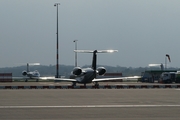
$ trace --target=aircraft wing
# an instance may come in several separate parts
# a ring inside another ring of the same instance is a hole
[[[55,77],[35,77],[29,78],[31,77],[22,76],[24,77],[13,77],[11,78],[15,80],[28,79],[32,79],[45,80],[55,80]]]
[[[12,79],[17,80],[25,79],[29,79],[29,77],[12,77]]]
[[[138,79],[142,77],[140,76],[131,76],[127,77],[124,78],[128,79]]]
[[[76,82],[78,80],[74,79],[62,78],[48,77],[39,77],[39,80],[53,80],[55,82]]]
[[[77,82],[77,80],[75,79],[62,78],[56,78],[55,77],[54,82],[62,82],[60,81],[67,82]]]
[[[43,80],[55,80],[55,77],[40,77],[36,79]],[[35,79],[34,77],[33,79]]]
[[[114,81],[123,80],[123,78],[119,77],[117,78],[101,78],[93,79],[92,82],[104,82],[109,81],[107,82],[111,81]]]
[[[136,80],[136,81],[140,78],[142,77],[140,76],[131,76],[127,77],[121,77],[107,78],[98,78],[91,81],[96,82],[100,82],[113,81],[124,80],[122,81],[131,80]]]

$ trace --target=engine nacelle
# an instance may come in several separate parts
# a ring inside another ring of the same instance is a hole
[[[26,76],[27,74],[26,70],[25,72],[24,70],[22,73],[23,76]]]
[[[82,69],[79,67],[75,67],[73,70],[73,74],[76,75],[80,75],[82,73]]]
[[[98,67],[97,70],[97,74],[100,75],[104,75],[106,73],[106,69],[103,67]]]

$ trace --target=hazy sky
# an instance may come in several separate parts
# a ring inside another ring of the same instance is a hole
[[[117,66],[117,65],[127,67],[146,67],[150,63],[165,63],[165,54],[169,54],[171,58],[171,63],[167,63],[172,67],[180,67],[180,53],[179,55],[180,47],[180,0],[0,0],[0,67],[5,67],[18,66],[28,62],[38,62],[44,65],[56,65],[56,31],[57,9],[54,5],[54,3],[60,3],[59,10],[59,64],[74,65],[75,61],[74,53],[75,45],[73,40],[77,39],[78,49],[84,49],[93,50],[98,49],[102,50],[109,49],[115,49],[120,52],[109,54],[98,54],[98,64],[104,65]],[[92,54],[78,53],[78,64],[79,66],[92,64]]]

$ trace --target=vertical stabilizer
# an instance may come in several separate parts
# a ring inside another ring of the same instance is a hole
[[[95,70],[96,70],[97,60],[97,53],[96,55],[97,51],[96,49],[93,53],[92,64],[92,69]]]
[[[29,66],[36,65],[40,65],[40,63],[27,63],[27,72],[30,72]]]
[[[27,72],[29,72],[29,64],[27,62]]]

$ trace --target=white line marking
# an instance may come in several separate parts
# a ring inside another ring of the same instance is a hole
[[[135,107],[133,108],[137,107],[135,108],[140,107],[180,107],[180,105],[75,105],[73,106],[0,106],[0,109],[7,108],[102,108],[111,107],[120,108],[124,108]]]

